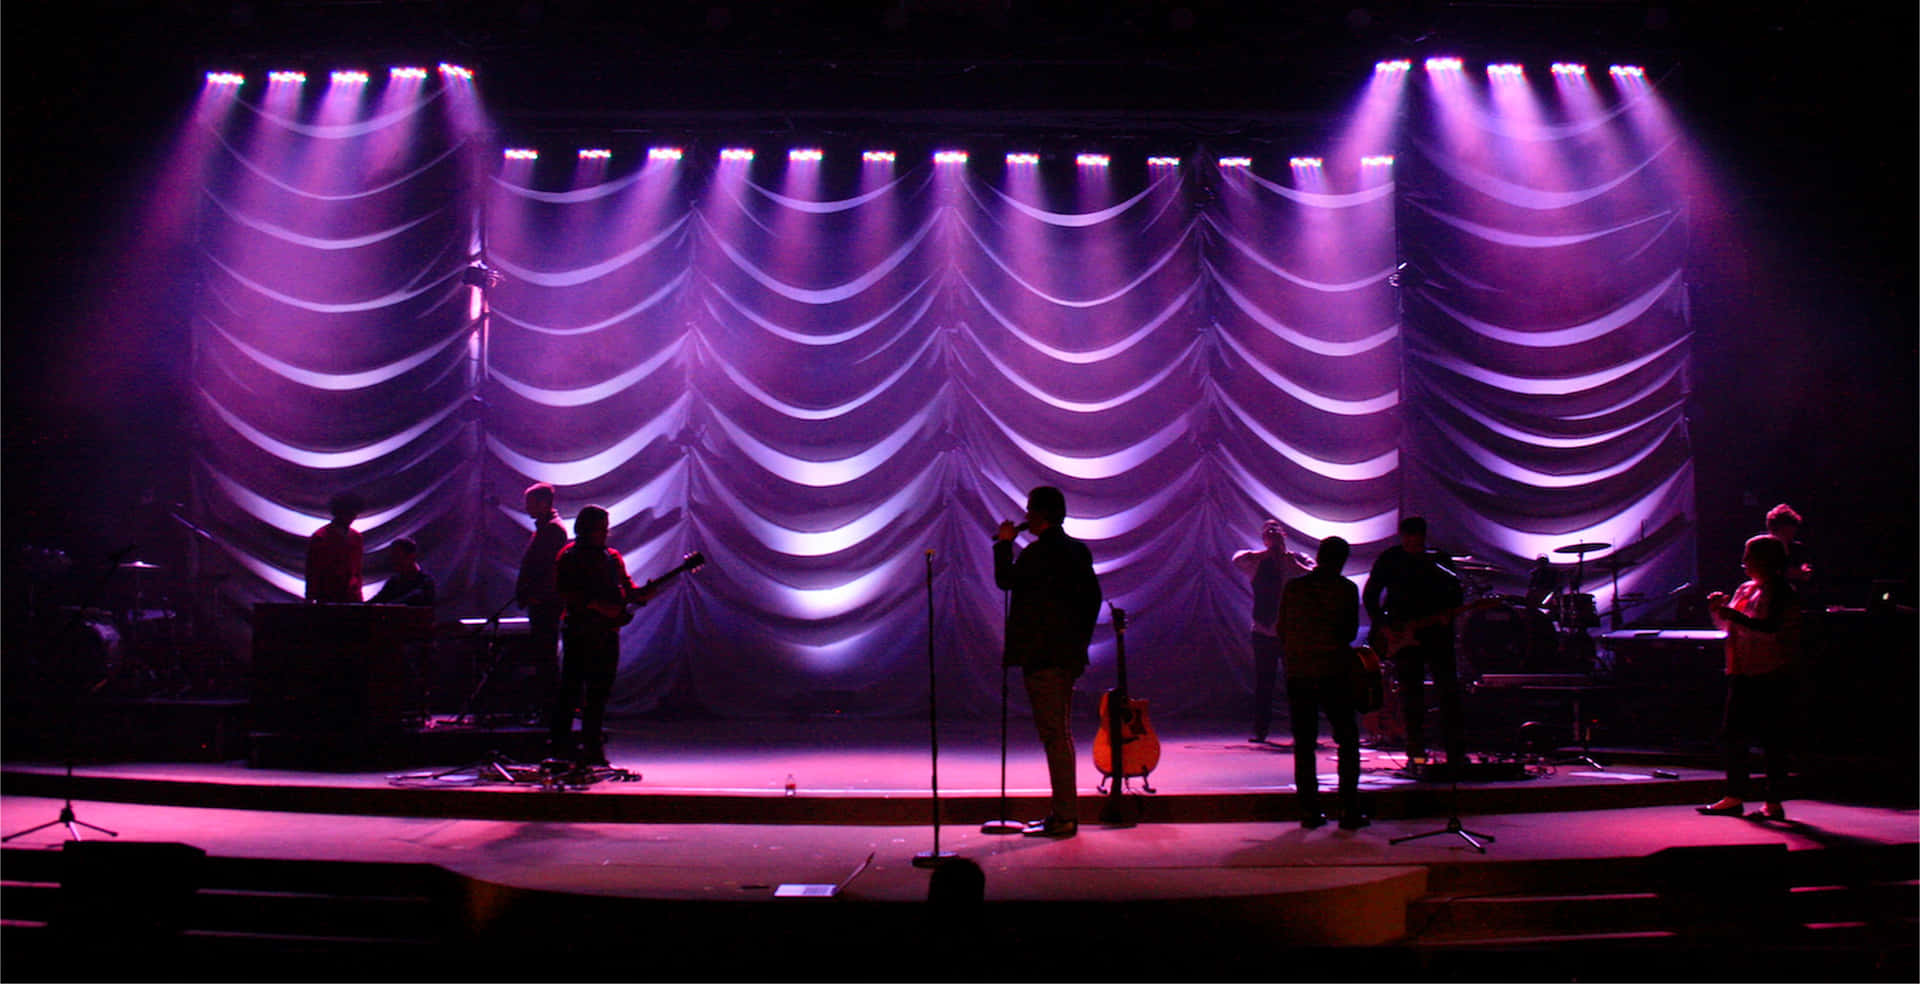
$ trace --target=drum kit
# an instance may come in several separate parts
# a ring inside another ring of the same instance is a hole
[[[1467,598],[1497,598],[1500,603],[1468,612],[1460,627],[1460,648],[1474,678],[1486,673],[1509,674],[1593,673],[1596,654],[1590,631],[1603,625],[1594,594],[1583,592],[1586,556],[1610,549],[1613,544],[1602,542],[1578,542],[1554,548],[1552,553],[1574,557],[1571,572],[1556,566],[1543,556],[1533,572],[1525,597],[1497,595],[1492,581],[1504,570],[1492,562],[1469,556],[1454,558],[1448,566],[1458,574]],[[1626,566],[1616,556],[1608,563],[1616,588],[1616,607],[1605,614],[1618,625],[1620,603],[1632,600],[1617,594],[1617,573]]]
[[[38,643],[32,661],[46,679],[102,695],[133,697],[174,695],[191,689],[183,648],[189,628],[161,582],[164,567],[143,560],[115,558],[111,569],[80,604],[47,605],[48,588],[74,567],[64,551],[32,547],[26,549],[23,567],[29,581],[28,618]]]

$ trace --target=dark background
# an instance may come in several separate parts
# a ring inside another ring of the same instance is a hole
[[[1082,3],[997,0],[668,5],[580,0],[114,3],[81,0],[11,9],[4,31],[4,296],[0,303],[0,365],[4,365],[4,546],[10,596],[28,547],[58,547],[84,568],[131,544],[148,560],[183,550],[184,533],[166,513],[187,498],[186,342],[194,291],[181,211],[158,179],[207,69],[369,67],[454,60],[477,70],[483,99],[505,131],[536,136],[728,124],[759,135],[948,130],[957,136],[1155,133],[1228,144],[1284,128],[1334,128],[1379,58],[1459,54],[1473,67],[1486,60],[1644,63],[1694,138],[1713,182],[1692,200],[1695,439],[1703,586],[1729,588],[1738,580],[1738,547],[1773,503],[1788,500],[1809,517],[1805,534],[1835,601],[1862,604],[1873,581],[1892,578],[1909,604],[1916,562],[1916,191],[1915,10],[1899,5],[1869,14],[1842,4],[1667,5],[1623,2],[1384,3]]]

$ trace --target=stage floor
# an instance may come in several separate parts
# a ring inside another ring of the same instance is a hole
[[[937,762],[926,723],[837,719],[775,722],[680,721],[630,724],[612,732],[607,755],[632,781],[604,780],[577,789],[542,781],[518,764],[537,762],[540,736],[531,729],[428,728],[408,767],[351,771],[250,768],[247,763],[124,762],[86,765],[75,772],[75,795],[173,805],[504,820],[844,824],[931,823],[936,765],[942,822],[977,824],[1001,812],[1002,764],[998,726],[972,722],[942,724]],[[1297,820],[1290,742],[1252,743],[1236,725],[1201,722],[1162,728],[1160,761],[1147,778],[1152,794],[1130,780],[1146,820],[1181,822]],[[1596,809],[1712,801],[1720,775],[1695,759],[1648,750],[1592,749],[1590,765],[1567,754],[1544,761],[1482,761],[1458,790],[1460,812],[1499,813]],[[1454,806],[1449,785],[1410,778],[1399,750],[1363,748],[1361,789],[1378,818],[1443,816]],[[1031,820],[1045,811],[1045,764],[1028,721],[1012,723],[1005,758],[1005,811]],[[6,793],[64,796],[60,766],[44,762],[8,764]],[[1083,817],[1092,817],[1103,801],[1091,761],[1092,735],[1078,735]],[[1323,736],[1316,753],[1323,788],[1336,781],[1333,744]]]
[[[733,951],[742,919],[810,959],[835,959],[834,940],[879,935],[881,949],[918,946],[935,873],[915,860],[937,849],[979,864],[992,917],[980,940],[1065,960],[1093,938],[1115,946],[1158,925],[1219,960],[1256,936],[1267,946],[1388,948],[1369,972],[1391,978],[1434,975],[1433,953],[1488,945],[1463,913],[1496,896],[1528,913],[1572,893],[1589,905],[1632,908],[1627,936],[1585,918],[1557,915],[1501,932],[1550,934],[1556,940],[1698,942],[1676,932],[1652,889],[1675,849],[1783,851],[1813,890],[1862,856],[1896,893],[1890,932],[1904,940],[1913,917],[1920,809],[1791,799],[1788,823],[1698,816],[1692,808],[1719,795],[1720,775],[1646,752],[1594,750],[1602,766],[1526,766],[1523,778],[1447,786],[1406,778],[1397,753],[1368,751],[1362,788],[1374,823],[1357,831],[1299,826],[1290,748],[1249,743],[1234,725],[1162,728],[1163,758],[1135,825],[1103,825],[1082,736],[1080,835],[1063,841],[983,833],[981,822],[1002,816],[998,727],[956,725],[942,730],[937,827],[926,728],[898,722],[815,721],[771,723],[675,722],[627,726],[618,732],[609,757],[639,779],[566,787],[475,780],[490,764],[454,761],[402,771],[330,772],[254,769],[242,762],[86,764],[69,779],[58,764],[11,762],[0,776],[0,832],[12,835],[57,818],[69,797],[80,821],[117,831],[119,844],[183,842],[234,864],[373,863],[441,868],[465,886],[455,893],[473,933],[518,947],[514,971],[543,966],[546,935],[592,919],[602,935],[639,922],[680,926],[703,958],[676,971],[703,977],[714,966],[757,977],[776,972],[758,950]],[[1044,767],[1027,726],[1017,725],[1008,751],[1006,815],[1021,821],[1044,813]],[[59,823],[8,841],[9,886],[52,880],[68,832]],[[833,905],[795,922],[778,886],[843,884]],[[1033,919],[1071,920],[1082,946],[1023,937]],[[484,957],[459,945],[431,950],[434,968],[450,953],[484,966]],[[1333,783],[1332,749],[1318,751],[1323,784]],[[1861,923],[1818,915],[1796,916],[1810,926]],[[1484,851],[1447,828],[1452,811]],[[1861,959],[1880,960],[1879,935]],[[87,842],[111,839],[83,827]]]

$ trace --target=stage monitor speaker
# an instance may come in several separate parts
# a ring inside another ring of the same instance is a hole
[[[139,940],[174,934],[189,927],[193,901],[199,888],[206,851],[183,843],[150,843],[119,841],[68,841],[61,846],[59,902],[49,925],[64,937],[93,941],[87,947],[102,943],[123,946]]]

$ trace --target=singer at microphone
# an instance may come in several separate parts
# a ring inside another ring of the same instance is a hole
[[[1018,533],[1028,531],[1030,523],[1026,522],[1015,523],[1011,521],[1004,521],[992,539],[996,541],[1004,540],[1011,541]]]

